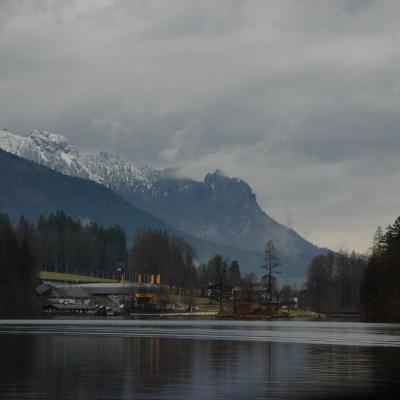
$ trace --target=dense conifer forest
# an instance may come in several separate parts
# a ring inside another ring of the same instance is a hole
[[[41,216],[34,232],[33,239],[33,247],[38,262],[42,270],[60,272],[85,274],[90,275],[98,275],[114,271],[117,264],[122,263],[126,264],[127,258],[127,253],[126,249],[127,241],[124,231],[118,224],[107,228],[92,222],[86,224],[72,219],[63,212],[58,212],[47,217]]]
[[[21,219],[16,230],[12,227],[8,217],[4,215],[0,215],[0,316],[4,317],[13,316],[28,316],[36,313],[41,309],[35,292],[35,288],[38,284],[38,267],[34,255],[32,247],[33,237],[31,227],[25,219]]]
[[[40,216],[36,226],[22,216],[14,229],[7,215],[0,215],[0,316],[7,316],[31,315],[40,310],[39,300],[34,290],[39,284],[39,271],[46,271],[90,275],[112,278],[118,267],[122,268],[126,277],[131,279],[140,276],[143,281],[148,281],[151,275],[161,275],[162,284],[178,295],[191,294],[206,295],[208,286],[217,280],[214,266],[215,256],[206,266],[198,263],[196,250],[185,240],[160,230],[145,230],[138,232],[129,250],[126,235],[121,226],[117,225],[106,228],[95,223],[76,220],[60,211],[46,216]],[[230,287],[242,283],[238,261],[223,260],[226,265],[224,285]]]
[[[163,285],[178,295],[206,295],[209,287],[219,287],[219,292],[237,287],[253,287],[257,284],[267,286],[253,274],[242,276],[239,263],[215,254],[207,264],[199,264],[196,250],[185,240],[160,230],[144,230],[137,233],[132,244],[128,246],[126,234],[122,227],[117,225],[106,228],[95,223],[75,220],[61,211],[46,216],[41,216],[35,225],[22,216],[14,228],[7,215],[0,215],[0,316],[25,316],[37,313],[40,309],[40,303],[35,291],[39,283],[39,270],[112,277],[118,266],[122,266],[127,277],[141,276],[143,281],[152,275],[160,275]],[[379,227],[374,237],[372,252],[370,257],[354,253],[332,252],[314,258],[310,265],[305,287],[297,291],[301,306],[322,313],[333,313],[339,311],[361,312],[363,319],[371,321],[400,321],[400,312],[398,308],[400,301],[400,217],[384,231]],[[279,285],[274,281],[272,296],[279,296]]]
[[[393,224],[388,226],[385,232],[379,226],[374,236],[372,250],[369,255],[360,255],[355,253],[339,252],[330,252],[325,255],[315,257],[310,264],[305,288],[301,293],[301,300],[302,306],[321,313],[330,313],[351,311],[360,313],[362,320],[386,322],[400,322],[400,216]]]
[[[399,306],[400,302],[400,216],[393,224],[388,226],[385,233],[379,226],[374,237],[373,250],[364,274],[361,289],[361,300],[363,316],[366,320],[373,321],[383,321],[400,322],[400,310]]]

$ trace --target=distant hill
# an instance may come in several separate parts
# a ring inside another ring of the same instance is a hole
[[[40,165],[21,158],[0,150],[0,213],[7,213],[15,224],[22,214],[36,223],[41,214],[49,214],[58,210],[62,210],[71,217],[94,221],[106,226],[114,224],[119,224],[124,227],[129,238],[132,239],[138,230],[147,228],[164,230],[172,234],[186,238],[198,251],[201,262],[206,262],[211,255],[218,253],[239,260],[244,269],[251,270],[260,265],[261,253],[241,250],[211,243],[175,229],[149,213],[133,206],[109,189],[95,182],[67,176]]]
[[[57,210],[63,210],[72,217],[93,220],[106,225],[117,223],[124,225],[127,229],[127,233],[131,234],[138,229],[145,227],[157,229],[173,230],[170,226],[145,211],[136,208],[106,187],[90,181],[63,175],[50,169],[0,150],[0,212],[7,212],[15,222],[22,214],[35,222],[41,214],[48,214]]]

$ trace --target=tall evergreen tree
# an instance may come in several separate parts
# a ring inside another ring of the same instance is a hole
[[[383,247],[379,257],[375,254],[370,258],[363,277],[361,297],[364,318],[373,321],[379,320],[384,321],[396,322],[400,321],[400,310],[398,306],[400,303],[400,217],[398,217],[393,224],[388,226],[384,235]]]
[[[36,313],[39,307],[39,303],[36,294],[35,289],[39,284],[38,271],[29,240],[26,236],[22,241],[19,247],[19,254],[17,268],[18,290],[18,303],[19,307],[18,314],[24,316],[28,316]]]
[[[8,216],[0,214],[0,316],[7,316],[12,313],[13,305],[13,286],[14,282],[13,275],[13,268],[12,259],[9,253],[9,246],[11,231],[11,225]]]
[[[385,243],[385,239],[382,227],[378,226],[373,238],[373,244],[372,251],[374,256],[380,257],[384,249]]]
[[[239,263],[235,260],[234,260],[230,263],[228,273],[228,279],[229,283],[232,287],[236,287],[241,285],[242,281]]]
[[[265,264],[261,267],[267,271],[267,274],[263,277],[267,279],[266,296],[266,301],[269,308],[271,308],[272,297],[273,293],[273,282],[275,275],[280,273],[279,268],[281,264],[273,241],[269,239],[266,245],[264,255],[264,260]]]
[[[23,234],[21,228],[21,237],[19,241],[6,216],[0,216],[0,316],[17,316],[32,315],[35,311],[36,297],[35,288],[37,284],[37,276],[33,254],[32,255],[30,244],[31,237],[26,233]]]

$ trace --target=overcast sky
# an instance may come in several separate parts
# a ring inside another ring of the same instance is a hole
[[[39,129],[62,133],[81,149],[92,151],[107,149],[139,164],[162,167],[179,165],[187,175],[200,180],[208,171],[220,168],[228,175],[242,178],[250,183],[267,213],[319,245],[366,251],[377,225],[388,226],[400,212],[400,2],[379,0],[317,1],[300,0],[253,1],[237,0],[165,1],[104,0],[46,1],[0,0],[0,127],[19,133]]]

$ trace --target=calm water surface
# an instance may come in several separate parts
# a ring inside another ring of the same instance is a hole
[[[348,323],[280,321],[272,322],[182,321],[73,320],[38,320],[34,321],[0,321],[0,399],[213,399],[303,399],[345,395],[350,396],[392,392],[400,387],[400,325]]]

